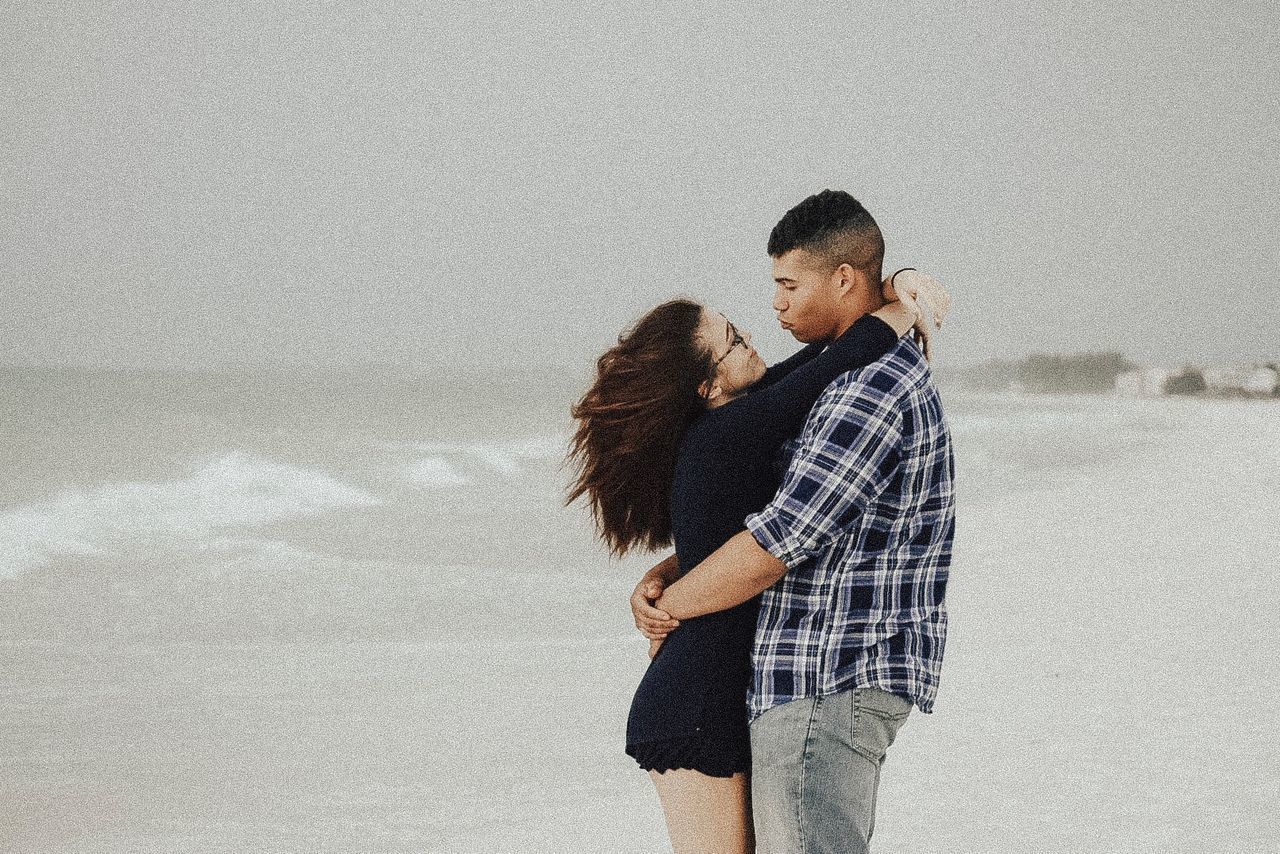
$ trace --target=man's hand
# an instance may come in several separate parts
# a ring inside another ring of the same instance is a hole
[[[664,641],[659,639],[651,640],[649,650],[649,657],[651,660],[655,658]]]
[[[653,606],[653,602],[661,596],[666,586],[662,578],[651,575],[645,575],[636,586],[630,599],[630,604],[637,629],[647,638],[655,642],[660,642],[679,625],[679,621],[672,619],[669,614]],[[651,646],[651,656],[656,653],[656,647]]]
[[[932,360],[931,335],[935,329],[940,329],[951,304],[951,297],[944,287],[933,277],[915,270],[901,270],[884,282],[885,299],[891,299],[890,294],[915,314],[914,335],[916,341],[921,345],[927,360]]]

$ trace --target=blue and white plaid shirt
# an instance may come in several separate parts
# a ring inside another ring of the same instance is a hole
[[[924,712],[931,712],[939,681],[947,621],[944,599],[954,536],[953,454],[942,407],[919,347],[906,338],[876,364],[839,376],[816,403],[800,437],[783,446],[788,468],[779,492],[764,510],[747,518],[746,525],[760,545],[788,566],[787,574],[763,594],[753,653],[755,674],[749,698],[750,718],[791,700],[871,686],[909,698]]]

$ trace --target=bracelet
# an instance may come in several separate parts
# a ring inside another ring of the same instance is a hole
[[[892,288],[897,275],[902,272],[909,271],[918,271],[917,268],[907,267],[909,268],[901,268],[891,275],[890,280],[890,285]]]

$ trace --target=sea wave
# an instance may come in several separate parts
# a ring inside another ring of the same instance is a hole
[[[454,463],[444,457],[426,457],[412,462],[405,466],[403,472],[405,479],[414,485],[427,487],[438,486],[460,486],[472,483],[473,479],[460,471]]]
[[[442,487],[461,486],[498,479],[506,480],[522,476],[532,469],[564,459],[567,448],[567,439],[547,436],[500,442],[421,442],[399,447],[408,451],[416,457],[401,467],[402,478],[417,487]]]
[[[234,452],[202,464],[190,477],[164,482],[133,482],[106,484],[87,489],[66,489],[50,500],[0,514],[0,576],[11,576],[47,563],[62,555],[89,555],[103,553],[114,539],[159,536],[196,539],[207,537],[213,530],[235,526],[252,526],[295,517],[313,515],[339,508],[378,505],[382,499],[343,483],[326,474]]]

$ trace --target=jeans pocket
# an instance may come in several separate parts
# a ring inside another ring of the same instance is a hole
[[[851,744],[856,751],[871,762],[878,764],[882,762],[898,731],[909,715],[912,706],[910,702],[898,696],[875,689],[856,689],[853,698],[851,721]]]
[[[896,694],[873,688],[863,688],[856,691],[854,699],[855,709],[862,709],[868,713],[884,719],[900,723],[908,717],[913,705],[910,701]]]

